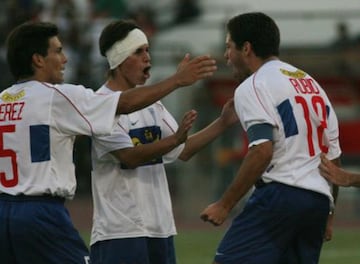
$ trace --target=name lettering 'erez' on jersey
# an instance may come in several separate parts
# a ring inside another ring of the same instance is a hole
[[[66,84],[58,85],[53,85],[36,81],[29,81],[15,84],[2,92],[0,96],[0,193],[5,193],[13,195],[23,194],[28,195],[38,195],[49,194],[69,198],[73,197],[76,186],[72,152],[75,135],[109,134],[111,130],[119,97],[119,93],[108,95],[95,94],[91,89],[87,89],[82,86]]]
[[[318,166],[320,161],[319,157],[321,152],[326,153],[331,160],[339,157],[341,152],[338,138],[339,134],[337,117],[325,92],[315,80],[306,73],[288,64],[278,60],[274,60],[266,63],[255,73],[240,85],[235,92],[235,109],[245,130],[253,125],[265,123],[273,126],[273,155],[270,165],[262,176],[265,181],[276,181],[325,194],[332,200],[329,183],[319,174]],[[258,143],[250,142],[250,146]]]

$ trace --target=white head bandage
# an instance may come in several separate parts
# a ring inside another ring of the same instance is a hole
[[[146,36],[141,30],[137,29],[130,31],[126,38],[122,40],[115,42],[112,46],[106,53],[106,57],[109,63],[110,67],[110,69],[114,69],[119,65],[136,50],[136,49],[145,44],[149,44]]]

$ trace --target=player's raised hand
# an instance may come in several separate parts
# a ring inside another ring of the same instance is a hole
[[[176,131],[175,135],[177,139],[178,144],[180,144],[186,141],[188,134],[188,133],[197,117],[197,113],[195,110],[191,110],[185,113],[177,131]]]
[[[182,61],[179,63],[177,73],[176,71],[175,75],[177,79],[177,84],[180,86],[187,86],[192,84],[199,80],[212,76],[215,71],[217,70],[216,61],[208,55],[199,56],[191,59],[189,54],[186,54]]]
[[[224,104],[220,117],[225,126],[230,126],[240,121],[236,113],[234,106],[234,102],[233,98],[231,98]]]

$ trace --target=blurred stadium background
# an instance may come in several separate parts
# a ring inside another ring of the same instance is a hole
[[[5,59],[5,38],[10,29],[16,25],[27,20],[46,20],[54,22],[60,27],[62,40],[69,60],[66,71],[66,81],[83,84],[95,90],[102,85],[107,67],[105,59],[101,58],[98,51],[97,40],[104,25],[111,20],[119,18],[134,18],[149,36],[153,68],[150,82],[155,82],[168,76],[176,70],[177,64],[187,51],[194,55],[208,53],[217,59],[219,70],[211,79],[198,83],[195,87],[182,89],[166,97],[163,102],[178,120],[187,109],[195,108],[199,114],[194,131],[200,129],[218,115],[225,100],[231,96],[236,85],[223,59],[225,32],[225,23],[230,17],[239,13],[251,11],[263,11],[272,16],[279,25],[281,32],[281,58],[303,69],[312,75],[323,85],[334,105],[340,121],[340,135],[343,152],[343,165],[348,169],[360,172],[360,141],[357,137],[360,133],[360,0],[339,1],[335,0],[301,1],[269,0],[155,0],[151,1],[141,0],[1,0],[0,4],[0,86],[2,90],[12,83]],[[201,210],[209,203],[216,199],[232,179],[246,151],[246,140],[241,128],[237,125],[187,163],[178,162],[167,167],[176,220],[180,234],[179,242],[193,243],[196,231],[213,234],[217,243],[222,233],[200,221],[198,216]],[[360,255],[349,249],[351,245],[360,245],[360,240],[353,235],[360,229],[360,189],[352,188],[341,188],[336,214],[335,231],[339,230],[341,239],[350,243],[346,248],[336,246],[336,235],[333,242],[336,252],[331,246],[326,246],[326,253],[322,260],[322,264],[333,263],[326,256],[345,256],[354,255],[358,262],[342,261],[348,264],[360,262]],[[68,203],[68,207],[78,228],[86,235],[90,230],[92,209],[90,193],[90,160],[86,138],[79,138],[76,143],[75,161],[78,186],[76,199]],[[199,244],[210,239],[200,235]],[[215,244],[211,244],[208,254],[212,256]],[[241,210],[242,201],[234,212]],[[191,264],[187,260],[181,263]],[[188,250],[185,245],[181,250]],[[193,242],[186,241],[192,237]]]

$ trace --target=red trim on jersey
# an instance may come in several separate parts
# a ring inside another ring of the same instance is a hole
[[[271,116],[271,115],[264,106],[264,105],[261,100],[259,95],[258,94],[256,89],[255,88],[255,79],[257,72],[255,72],[253,76],[252,83],[252,87],[260,104],[264,110],[268,115],[270,118]]]
[[[259,96],[255,88],[255,79],[257,72],[255,72],[253,77],[252,82],[253,87],[252,87],[256,95],[256,96],[262,107],[265,111],[270,116],[269,112],[268,112],[261,101]]]
[[[93,129],[91,125],[91,124],[80,111],[70,99],[56,87],[54,86],[50,86],[49,84],[41,82],[45,87],[50,88],[56,91],[64,97],[73,107],[85,121],[87,123],[88,123],[91,133],[92,135],[93,133]]]
[[[165,119],[162,119],[162,120],[169,128],[174,134],[175,132],[175,131],[169,124]]]

